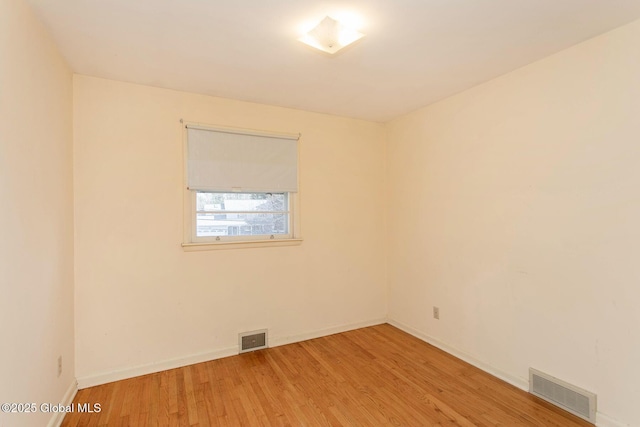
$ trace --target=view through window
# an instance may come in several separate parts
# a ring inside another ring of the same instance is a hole
[[[196,237],[201,238],[227,236],[270,236],[282,238],[290,234],[290,218],[289,193],[241,193],[205,192],[197,191],[196,196]]]

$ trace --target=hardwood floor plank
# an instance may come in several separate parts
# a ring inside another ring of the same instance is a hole
[[[103,385],[79,391],[73,403],[101,403],[101,413],[69,413],[64,419],[62,427],[95,426],[161,426],[165,427],[253,426],[260,427],[301,426],[455,426],[463,427],[522,426],[581,427],[590,424],[516,388],[388,324],[384,324],[288,345],[230,357]]]
[[[198,410],[198,406],[195,397],[194,385],[193,383],[192,374],[193,366],[188,366],[184,368],[184,389],[186,404],[186,411],[188,420],[190,426],[195,426],[199,424]]]

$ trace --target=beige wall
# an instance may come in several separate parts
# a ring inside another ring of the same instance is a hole
[[[612,418],[631,425],[640,425],[640,367],[640,336],[637,329],[640,324],[640,118],[640,22],[636,22],[389,123],[389,318],[414,332],[468,357],[521,385],[526,384],[528,367],[534,367],[597,393],[600,424],[613,425]],[[440,306],[440,321],[432,319],[432,306]]]
[[[361,121],[75,75],[74,82],[75,199],[76,227],[76,318],[77,375],[81,386],[235,352],[239,332],[269,327],[272,345],[381,320],[386,317],[385,241],[385,217],[381,202],[384,186],[383,168],[385,143],[382,125]],[[301,134],[300,168],[303,245],[285,247],[184,252],[181,246],[183,234],[183,173],[181,119],[196,122]]]
[[[3,344],[0,353],[0,402],[60,402],[74,384],[73,311],[73,218],[72,157],[72,74],[45,31],[22,0],[0,0],[0,202],[0,329]],[[0,426],[45,426],[53,414],[7,414],[0,412]],[[63,375],[57,377],[57,360],[60,354],[63,358]]]

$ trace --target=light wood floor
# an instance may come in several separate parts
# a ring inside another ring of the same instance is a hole
[[[62,426],[382,426],[587,426],[591,425],[481,371],[389,325],[385,324],[298,343],[222,359],[112,383],[79,391],[74,403],[101,403],[102,412],[91,414],[68,413]]]

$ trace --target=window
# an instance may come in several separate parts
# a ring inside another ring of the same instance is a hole
[[[280,135],[251,131],[186,124],[185,131],[186,186],[185,193],[185,246],[256,242],[268,244],[276,242],[299,241],[299,223],[296,210],[298,187],[298,136]]]

